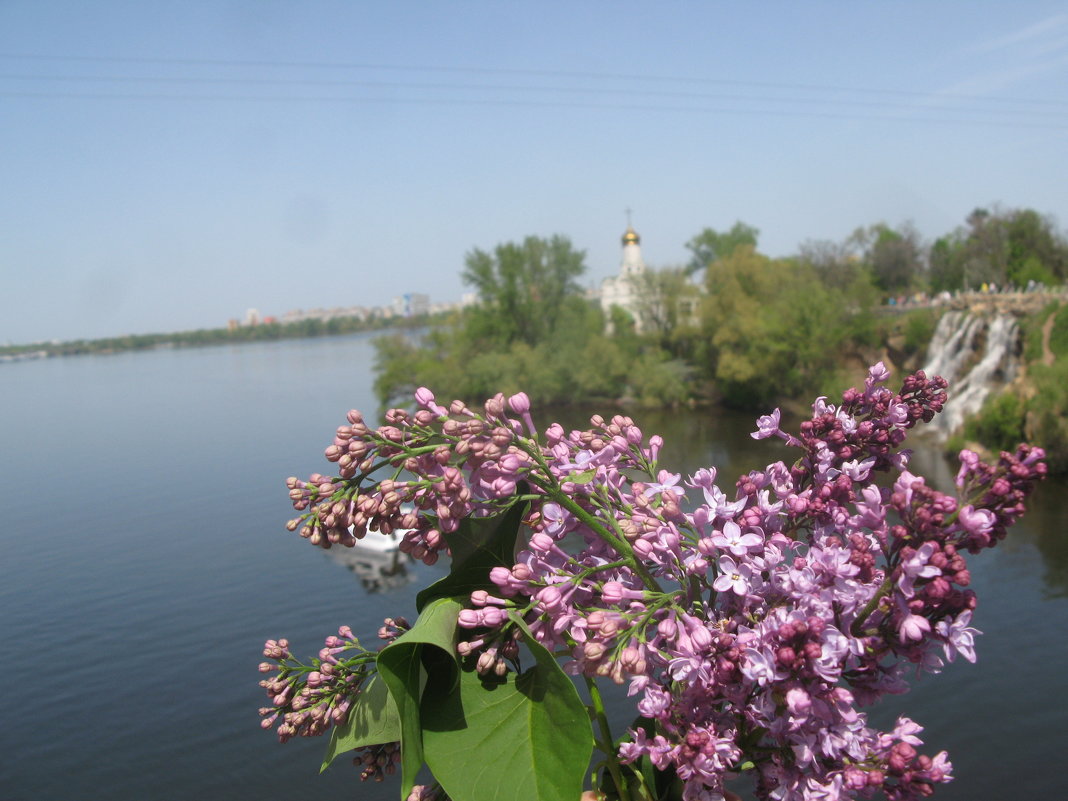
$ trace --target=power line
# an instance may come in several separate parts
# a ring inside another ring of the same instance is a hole
[[[795,91],[844,92],[905,97],[929,100],[956,100],[1066,107],[1068,102],[1037,98],[1018,98],[1002,96],[929,92],[867,87],[749,81],[727,79],[647,74],[482,67],[467,67],[345,62],[176,58],[120,56],[57,55],[22,53],[0,53],[0,59],[54,62],[135,64],[151,64],[176,66],[251,67],[276,69],[383,70],[387,71],[493,75],[515,75],[637,82],[664,82],[730,86]]]
[[[360,104],[557,108],[567,108],[579,110],[610,110],[689,113],[763,117],[781,117],[936,124],[945,125],[969,125],[1025,129],[1068,130],[1068,124],[1060,124],[961,118],[951,119],[884,114],[859,114],[777,109],[747,109],[699,106],[648,105],[502,99],[460,99],[344,96],[200,94],[53,92],[25,92],[0,90],[0,98],[43,99],[227,102]]]
[[[283,86],[326,87],[353,87],[377,89],[468,91],[501,91],[555,93],[578,95],[617,95],[659,98],[754,102],[768,102],[885,109],[918,110],[916,104],[858,100],[794,98],[789,97],[771,98],[750,95],[662,90],[653,91],[618,88],[587,88],[570,86],[433,82],[423,83],[392,81],[334,79],[189,77],[155,76],[146,77],[107,75],[48,75],[0,74],[0,80],[64,83],[136,83],[164,85],[194,84],[207,85]],[[1064,112],[1044,110],[1026,112],[957,106],[938,110],[953,113],[973,113],[1024,114],[1043,116],[1061,116]]]

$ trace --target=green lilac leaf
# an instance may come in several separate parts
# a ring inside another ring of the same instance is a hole
[[[370,679],[352,704],[346,723],[333,728],[325,757],[319,772],[324,771],[338,755],[363,747],[390,743],[401,740],[401,727],[399,713],[385,682],[376,676]]]
[[[593,480],[597,473],[596,468],[585,471],[569,474],[565,480],[578,484],[586,484]]]
[[[446,696],[435,692],[432,703],[425,698],[422,711],[424,756],[433,775],[453,801],[531,801],[574,801],[581,795],[583,779],[594,748],[589,715],[570,678],[563,672],[549,651],[529,637],[524,637],[536,663],[521,675],[510,673],[504,678],[484,679],[472,670],[461,671],[457,689]]]
[[[396,706],[400,728],[402,786],[400,798],[406,798],[424,761],[420,701],[425,676],[423,664],[426,660],[434,665],[435,686],[442,688],[438,692],[450,693],[456,681],[455,635],[457,618],[461,607],[460,602],[452,598],[438,598],[430,602],[410,629],[381,651],[377,658],[378,670]]]
[[[452,555],[451,573],[418,593],[416,608],[420,611],[435,598],[468,596],[476,589],[494,590],[496,586],[489,580],[489,572],[494,567],[502,566],[510,568],[514,565],[515,544],[528,504],[518,500],[512,502],[502,514],[489,518],[466,518],[461,521],[456,531],[443,534]],[[529,490],[522,481],[517,487],[516,494],[521,496]]]

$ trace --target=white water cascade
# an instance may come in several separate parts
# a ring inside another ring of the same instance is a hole
[[[941,317],[928,349],[927,362],[923,369],[928,376],[940,375],[949,381],[949,399],[942,413],[934,418],[933,427],[943,439],[962,426],[967,416],[978,412],[989,393],[996,387],[1002,386],[1014,380],[1019,368],[1020,330],[1013,315],[1001,314],[990,317],[973,316],[967,312],[951,311]]]

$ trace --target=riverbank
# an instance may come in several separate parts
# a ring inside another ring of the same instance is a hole
[[[423,315],[387,318],[335,317],[326,320],[310,319],[288,323],[271,322],[238,326],[165,333],[132,334],[115,337],[17,345],[0,346],[0,363],[22,361],[61,356],[71,356],[93,354],[102,355],[152,349],[201,347],[269,341],[277,341],[342,335],[353,333],[386,332],[401,329],[407,330],[428,326],[443,315]]]
[[[505,391],[525,391],[542,406],[564,407],[578,397],[616,408],[725,407],[752,413],[764,413],[775,404],[803,416],[813,392],[833,396],[843,387],[856,382],[870,364],[881,359],[901,375],[925,366],[935,327],[948,307],[923,307],[857,318],[834,339],[825,340],[818,364],[803,354],[793,363],[794,375],[780,385],[794,389],[769,396],[766,391],[751,391],[743,381],[724,390],[709,367],[698,362],[708,351],[691,345],[698,332],[689,332],[691,344],[680,359],[648,338],[624,330],[611,337],[596,328],[600,316],[564,331],[559,341],[540,348],[520,347],[513,353],[488,352],[475,363],[451,351],[457,342],[445,332],[456,330],[456,319],[430,316],[369,320],[353,317],[117,337],[0,347],[0,364],[55,357],[292,340],[360,333],[379,333],[376,388],[383,407],[423,383],[446,396],[480,398],[480,383],[491,383]],[[1031,296],[1026,307],[1009,309],[1018,317],[1022,332],[1019,373],[1012,383],[991,393],[986,402],[945,445],[953,453],[966,446],[995,453],[1027,440],[1047,449],[1052,472],[1068,473],[1068,306],[1063,296]],[[979,296],[950,309],[978,314],[1006,313],[1006,296]],[[427,343],[420,348],[409,334],[414,329],[428,330]],[[755,349],[766,350],[776,345],[769,340]]]

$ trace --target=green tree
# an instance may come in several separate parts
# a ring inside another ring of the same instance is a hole
[[[1006,280],[1019,285],[1024,285],[1031,279],[1047,283],[1062,282],[1068,275],[1068,243],[1056,229],[1052,220],[1031,209],[1023,209],[1009,213],[1004,221],[1007,252],[1006,257]]]
[[[760,408],[781,398],[796,397],[822,385],[856,344],[861,344],[858,323],[867,319],[867,308],[842,291],[825,284],[811,267],[795,260],[771,259],[747,247],[740,247],[730,256],[712,263],[706,278],[708,290],[703,311],[703,328],[712,348],[707,362],[712,376],[727,403],[745,408]]]
[[[882,222],[864,229],[858,229],[850,240],[861,248],[863,263],[869,271],[876,286],[885,293],[894,294],[910,291],[918,286],[922,280],[924,268],[924,250],[918,232],[909,222],[894,229]]]
[[[499,245],[492,253],[475,250],[467,257],[463,276],[479,293],[480,303],[437,325],[417,340],[403,335],[376,339],[376,393],[383,405],[408,402],[415,387],[428,386],[443,399],[461,398],[474,403],[500,390],[508,394],[523,390],[538,404],[566,404],[578,401],[630,399],[645,405],[669,405],[685,401],[691,396],[690,371],[684,364],[636,332],[621,310],[613,310],[617,336],[605,335],[606,319],[599,306],[582,297],[576,279],[583,269],[583,253],[574,251],[567,240],[557,236],[549,240],[529,237],[520,244]]]
[[[964,225],[936,241],[931,252],[931,288],[936,291],[978,287],[982,283],[1026,285],[1030,280],[1048,284],[1063,282],[1068,276],[1068,242],[1051,219],[1032,209],[1000,210],[977,208],[970,213]]]
[[[462,276],[464,283],[475,288],[481,304],[472,313],[475,328],[481,336],[505,344],[520,341],[532,346],[545,339],[555,327],[568,297],[579,295],[581,288],[577,280],[585,271],[584,252],[575,250],[566,237],[557,236],[547,239],[532,236],[519,243],[501,243],[491,253],[477,249],[467,255]]]
[[[963,261],[958,257],[959,245],[952,236],[945,236],[937,239],[932,245],[929,256],[929,287],[932,292],[953,291],[960,289],[965,286]]]
[[[759,233],[759,229],[737,220],[730,230],[720,232],[710,228],[705,228],[685,245],[694,255],[686,269],[691,275],[705,269],[717,260],[731,256],[738,247],[747,246],[756,249]]]
[[[838,289],[847,290],[860,284],[870,284],[869,275],[860,254],[853,245],[851,239],[841,243],[830,240],[806,240],[799,248],[798,261],[803,265],[812,269],[824,285]]]
[[[999,216],[983,208],[975,208],[966,219],[967,227],[960,239],[960,246],[957,257],[960,261],[965,288],[974,288],[984,283],[1003,283],[1006,275],[1007,257],[1006,231]]]
[[[695,341],[699,334],[699,309],[702,295],[700,287],[692,282],[686,268],[648,269],[631,278],[637,301],[636,312],[639,318],[642,333],[675,358],[691,358]]]

